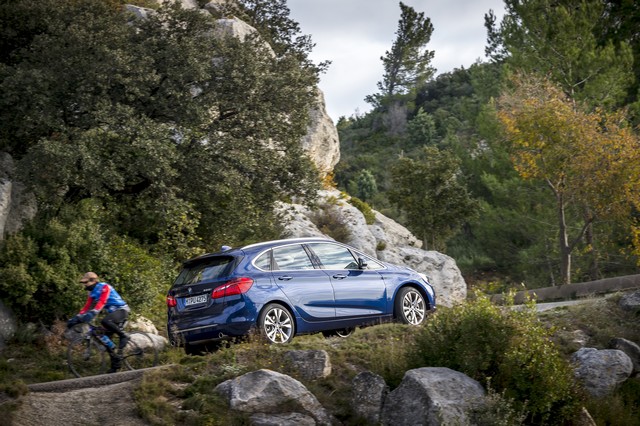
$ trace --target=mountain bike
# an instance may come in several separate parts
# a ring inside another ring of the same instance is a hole
[[[91,323],[76,324],[72,328],[78,336],[69,342],[67,350],[67,363],[71,372],[77,377],[104,374],[110,364],[110,356],[107,348],[100,338],[107,331],[101,326],[97,326]],[[130,338],[128,343],[119,355],[122,361],[122,369],[132,370],[151,367],[158,365],[158,349],[150,335],[140,331],[132,331],[128,333]],[[125,328],[126,323],[120,326]]]

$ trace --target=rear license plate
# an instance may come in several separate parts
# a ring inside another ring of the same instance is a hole
[[[186,298],[185,301],[185,306],[189,306],[207,302],[207,296],[206,294],[204,295],[200,295]]]

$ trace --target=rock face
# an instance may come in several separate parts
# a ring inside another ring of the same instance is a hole
[[[461,373],[447,368],[437,367],[427,367],[407,371],[399,387],[389,394],[385,402],[382,417],[382,424],[395,426],[408,425],[429,425],[429,426],[470,424],[469,411],[484,402],[485,389],[476,381]]]
[[[320,89],[316,88],[317,100],[316,106],[310,110],[310,123],[307,129],[307,133],[302,140],[302,146],[306,153],[315,164],[322,177],[328,175],[339,161],[340,157],[340,153],[339,138],[337,130],[326,110],[326,105],[324,95]]]
[[[622,350],[610,349],[600,350],[593,348],[582,348],[572,355],[572,361],[574,364],[574,373],[576,377],[584,386],[587,391],[595,397],[603,397],[612,393],[616,387],[629,378],[633,370],[633,364],[630,358]]]
[[[450,257],[438,252],[422,250],[420,241],[405,228],[376,211],[374,224],[367,224],[363,213],[348,202],[348,198],[336,190],[320,191],[319,204],[329,206],[329,214],[334,215],[347,226],[351,236],[344,242],[380,260],[409,267],[428,276],[435,290],[438,303],[444,306],[452,306],[465,300],[467,293],[466,283],[454,260]],[[285,227],[285,237],[298,237],[325,236],[312,221],[316,212],[300,204],[282,204],[277,207],[277,212],[281,214]]]

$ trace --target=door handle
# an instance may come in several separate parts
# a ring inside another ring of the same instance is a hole
[[[335,279],[342,280],[340,279],[345,279],[346,277],[346,275],[342,274],[336,274],[332,276]]]
[[[292,279],[294,277],[288,276],[282,276],[278,277],[278,281],[279,280],[287,281]]]

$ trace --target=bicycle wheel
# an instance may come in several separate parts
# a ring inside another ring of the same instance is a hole
[[[67,362],[70,370],[76,377],[80,377],[101,374],[106,371],[105,355],[106,349],[89,336],[85,336],[70,342],[67,349]]]
[[[153,339],[145,332],[136,331],[129,333],[130,339],[123,350],[122,357],[123,365],[130,370],[152,367],[158,365],[158,350]]]

